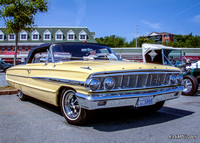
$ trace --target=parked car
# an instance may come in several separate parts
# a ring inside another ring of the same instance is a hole
[[[194,62],[187,66],[186,65],[186,69],[190,70],[193,69],[200,68],[200,60],[195,62]]]
[[[8,83],[19,90],[18,95],[21,100],[25,100],[29,96],[33,97],[46,102],[60,107],[63,114],[68,123],[75,124],[83,124],[87,122],[91,112],[89,111],[98,109],[131,106],[136,107],[143,111],[154,112],[163,107],[165,101],[171,99],[178,98],[183,88],[181,70],[175,67],[152,64],[147,64],[121,61],[109,47],[105,45],[89,43],[55,43],[51,44],[44,44],[31,51],[28,56],[25,65],[19,65],[8,69],[6,75]]]
[[[0,61],[0,70],[3,70],[1,71],[6,72],[6,70],[12,66],[14,65],[7,63],[3,62],[5,61]]]
[[[198,67],[198,64],[192,64],[184,62],[183,59],[182,49],[180,48],[175,48],[162,45],[158,44],[143,44],[142,46],[143,62],[146,63],[154,63],[164,65],[168,65],[176,67],[178,67],[182,70],[184,83],[184,89],[182,93],[184,95],[192,96],[198,91],[198,87],[200,83],[200,67]],[[190,66],[187,65],[189,64]]]

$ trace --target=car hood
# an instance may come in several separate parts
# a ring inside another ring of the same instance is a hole
[[[155,64],[151,64],[135,62],[117,61],[113,61],[97,60],[99,61],[95,60],[97,61],[73,61],[60,63],[56,64],[57,68],[71,69],[76,70],[92,73],[101,72],[121,71],[134,70],[149,70],[153,69],[168,70],[178,70],[179,72],[179,69],[171,66],[166,66]]]
[[[101,74],[112,73],[116,72],[121,73],[125,72],[130,71],[153,70],[175,70],[180,72],[180,69],[174,67],[155,64],[147,64],[135,62],[117,61],[112,61],[98,60],[94,61],[90,60],[92,61],[71,61],[55,63],[48,63],[47,65],[43,63],[29,64],[23,65],[19,65],[9,68],[6,73],[7,75],[10,74],[15,75],[24,76],[28,74],[29,77],[49,77],[61,79],[65,79],[85,82],[86,79],[92,74]]]

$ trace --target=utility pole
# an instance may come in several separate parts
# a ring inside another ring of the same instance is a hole
[[[136,24],[135,28],[136,36],[136,49],[137,47],[137,38],[138,26]]]

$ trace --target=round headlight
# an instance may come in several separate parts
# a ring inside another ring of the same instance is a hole
[[[114,87],[115,83],[114,79],[110,77],[109,77],[105,79],[104,82],[104,87],[108,90],[110,90]]]
[[[176,82],[176,77],[173,75],[171,75],[170,78],[170,84],[175,84]]]
[[[100,83],[98,79],[91,79],[91,81],[89,83],[89,88],[93,91],[95,91],[99,88],[100,84]]]
[[[183,82],[183,78],[182,75],[178,74],[180,75],[177,75],[176,79],[179,84],[181,84]]]

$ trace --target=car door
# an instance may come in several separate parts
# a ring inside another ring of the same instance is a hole
[[[27,64],[27,72],[29,79],[29,88],[30,86],[29,92],[28,94],[36,98],[49,103],[52,103],[55,98],[56,90],[57,88],[56,84],[49,81],[49,77],[53,75],[52,72],[53,64],[52,64],[50,59],[51,59],[47,50],[46,52],[40,52],[36,53],[33,57],[32,62]]]

